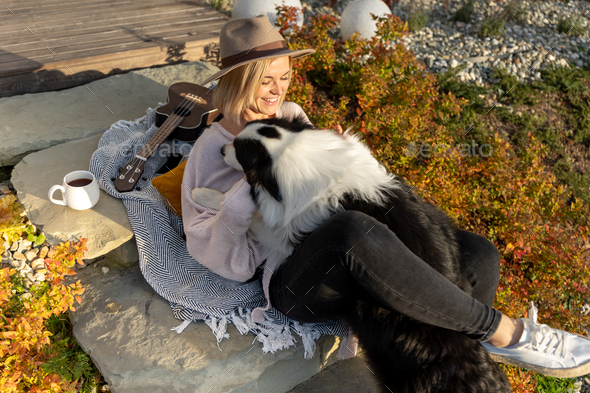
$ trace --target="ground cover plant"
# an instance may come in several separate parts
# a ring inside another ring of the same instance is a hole
[[[585,326],[590,325],[590,316],[579,311],[589,300],[589,261],[588,193],[563,177],[559,178],[547,161],[553,150],[537,131],[520,127],[511,135],[502,129],[486,127],[484,110],[490,111],[482,97],[490,91],[474,91],[465,85],[458,85],[459,94],[455,94],[446,82],[429,73],[400,40],[409,27],[394,16],[380,18],[377,37],[366,40],[354,36],[345,41],[333,35],[337,20],[326,15],[311,18],[311,24],[299,28],[293,23],[294,13],[284,8],[279,13],[279,23],[287,41],[292,49],[315,48],[317,53],[294,63],[294,73],[287,99],[301,105],[313,123],[322,128],[332,128],[339,123],[344,128],[352,125],[387,169],[405,177],[421,196],[437,205],[455,219],[460,228],[485,236],[497,246],[501,256],[501,279],[494,307],[513,317],[525,317],[532,300],[539,309],[539,322],[580,334],[586,334]],[[504,365],[515,392],[530,392],[536,389],[538,378],[530,371]],[[521,86],[506,93],[506,99],[517,99]],[[498,116],[509,111],[499,108]]]
[[[5,267],[0,270],[0,365],[0,392],[84,392],[96,387],[98,380],[98,373],[88,356],[79,348],[72,334],[67,310],[75,310],[74,303],[81,301],[80,296],[84,290],[79,281],[66,285],[65,278],[76,273],[71,268],[77,263],[82,263],[87,239],[80,239],[79,241],[63,243],[51,249],[44,261],[45,267],[41,270],[45,275],[45,281],[28,286],[24,283],[26,278],[11,267]],[[21,235],[26,234],[41,245],[42,234],[35,234],[30,225],[26,225],[22,207],[12,194],[0,199],[0,233],[2,244],[5,240],[10,244]]]

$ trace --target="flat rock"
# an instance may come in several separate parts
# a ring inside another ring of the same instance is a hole
[[[68,142],[28,155],[14,167],[11,180],[16,190],[18,198],[25,210],[30,221],[42,230],[51,245],[80,237],[88,238],[86,258],[90,259],[107,254],[133,239],[133,234],[125,208],[122,202],[101,190],[99,202],[91,210],[79,211],[64,206],[53,204],[48,197],[48,192],[52,185],[62,184],[64,176],[71,171],[80,170],[88,170],[91,156],[97,148],[101,133],[93,136]],[[137,250],[134,255],[130,255],[127,262],[138,261]],[[54,197],[60,199],[62,194],[57,190]],[[136,250],[134,239],[131,247]]]
[[[262,344],[256,340],[252,332],[242,336],[232,324],[228,324],[229,339],[224,339],[218,344],[210,329],[204,322],[192,323],[180,335],[170,329],[182,323],[173,317],[169,303],[155,293],[143,277],[138,267],[123,269],[110,269],[105,275],[101,271],[100,261],[94,265],[79,270],[74,279],[80,280],[85,290],[80,304],[76,304],[76,311],[70,313],[75,337],[85,352],[89,354],[114,393],[194,393],[224,392],[245,393],[282,393],[307,380],[324,368],[334,363],[338,351],[339,339],[332,336],[323,336],[317,341],[316,354],[313,359],[303,359],[304,349],[299,336],[294,334],[298,342],[296,346],[270,354],[262,353]]]
[[[0,125],[0,162],[2,166],[15,165],[27,154],[75,139],[79,139],[104,131],[119,120],[133,120],[144,116],[148,107],[155,108],[159,102],[166,102],[168,86],[177,82],[199,83],[220,69],[207,62],[192,62],[171,66],[139,70],[98,80],[85,85],[59,91],[0,98],[0,117],[3,121]]]
[[[368,365],[365,352],[361,351],[353,358],[340,361],[333,364],[323,369],[317,374],[310,379],[298,385],[287,393],[326,393],[330,392],[349,393],[373,393],[381,391],[374,375]]]

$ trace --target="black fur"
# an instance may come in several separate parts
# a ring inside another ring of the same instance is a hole
[[[281,139],[281,135],[277,130],[275,127],[268,126],[266,127],[261,127],[261,128],[257,130],[258,134],[267,138],[274,139]]]
[[[282,118],[273,118],[257,120],[247,123],[246,126],[252,123],[256,123],[265,124],[271,126],[278,126],[287,130],[291,132],[299,132],[313,128],[305,119],[305,118],[301,116],[297,116],[291,120],[286,119]]]
[[[255,202],[258,203],[258,189],[261,187],[268,191],[280,203],[282,199],[276,177],[272,172],[272,159],[266,147],[258,140],[236,138],[233,143],[235,148],[236,158],[242,167],[246,176],[248,182],[251,186],[251,194]]]
[[[505,393],[510,391],[510,386],[504,374],[479,343],[461,333],[422,323],[385,308],[379,304],[358,300],[355,308],[345,317],[366,352],[370,369],[375,374],[381,393],[474,393]],[[348,193],[340,201],[345,210],[357,210],[369,215],[388,226],[410,250],[471,296],[472,291],[461,268],[463,261],[457,239],[457,229],[452,220],[443,212],[420,198],[404,180],[398,177],[402,185],[402,189],[389,188],[389,204],[383,208],[363,200],[355,199]],[[253,196],[257,187],[263,187],[280,201],[280,191],[272,171],[272,159],[260,141],[240,142],[239,138],[234,141],[238,161],[243,165]],[[292,132],[300,132],[311,127],[301,119],[291,122],[281,119],[269,119],[256,122],[268,125],[264,129],[277,125]],[[275,135],[267,130],[266,134]]]
[[[371,371],[375,373],[381,393],[432,393],[436,392],[463,393],[472,392],[485,393],[498,392],[505,393],[510,391],[510,385],[502,371],[477,341],[457,332],[422,323],[385,308],[376,302],[372,304],[359,300],[355,308],[345,318],[357,336],[361,345],[365,349]],[[457,241],[456,228],[451,219],[441,211],[415,194],[404,180],[402,190],[391,189],[390,204],[384,209],[364,201],[347,197],[341,201],[346,210],[357,210],[369,215],[388,226],[410,250],[471,296],[472,291],[461,269],[463,261]]]

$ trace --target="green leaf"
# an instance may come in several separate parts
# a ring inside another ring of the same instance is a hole
[[[45,241],[45,237],[43,233],[42,233],[37,236],[34,242],[35,246],[38,246],[44,243]]]

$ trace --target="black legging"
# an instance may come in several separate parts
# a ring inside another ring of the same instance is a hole
[[[501,318],[501,313],[492,307],[499,279],[500,258],[497,248],[487,239],[471,232],[460,231],[459,243],[464,254],[462,267],[473,290],[473,297],[469,296],[410,251],[388,227],[366,214],[355,211],[346,211],[333,216],[314,231],[273,275],[270,282],[269,294],[272,305],[290,318],[303,322],[323,322],[344,316],[357,299],[369,300],[423,322],[461,332],[474,339],[487,342],[497,329]]]

